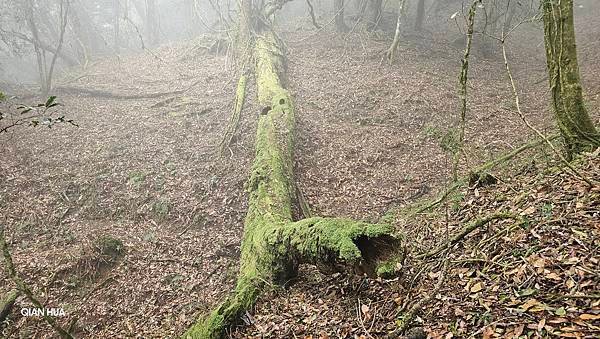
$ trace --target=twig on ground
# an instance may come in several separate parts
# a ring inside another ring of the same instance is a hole
[[[356,309],[358,319],[362,329],[368,338],[374,339],[372,335],[371,335],[369,331],[364,324],[364,321],[362,315],[363,314],[362,309],[362,305],[359,297],[357,305],[357,311]]]
[[[106,285],[112,280],[114,280],[116,276],[115,275],[111,275],[98,284],[87,293],[86,294],[83,298],[83,300],[87,300],[92,294]]]
[[[419,259],[429,258],[435,256],[444,250],[452,246],[460,241],[473,231],[485,225],[494,220],[507,219],[515,219],[518,217],[512,213],[504,212],[498,212],[500,213],[495,213],[486,217],[480,218],[472,222],[466,226],[458,233],[436,249],[433,250],[425,254],[416,257]]]
[[[40,301],[34,296],[32,291],[18,275],[14,266],[4,234],[4,225],[0,225],[0,249],[2,252],[4,260],[4,264],[8,277],[16,284],[19,291],[37,308],[42,309],[44,308]],[[44,311],[42,316],[47,323],[64,339],[73,339],[72,335],[61,327],[55,320]]]
[[[442,269],[438,278],[438,281],[433,290],[424,298],[415,303],[409,310],[400,317],[398,327],[389,335],[392,337],[396,337],[400,335],[406,331],[409,327],[413,320],[420,311],[425,304],[429,303],[440,290],[445,280],[448,271],[449,265],[449,259],[448,257],[444,260]]]

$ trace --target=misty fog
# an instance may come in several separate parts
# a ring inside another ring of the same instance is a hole
[[[598,146],[600,142],[600,0],[0,0],[0,232],[6,240],[0,284],[0,333],[7,338],[325,338],[597,337],[599,333],[598,277],[599,243]]]

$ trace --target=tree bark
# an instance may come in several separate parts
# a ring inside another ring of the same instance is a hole
[[[238,36],[238,54],[240,57],[245,55],[250,54],[249,48],[251,33],[253,31],[254,23],[253,25],[252,6],[252,0],[238,0],[238,6],[240,9],[238,16],[239,25]]]
[[[91,52],[91,42],[90,36],[88,31],[84,29],[81,18],[79,12],[77,8],[77,2],[73,0],[72,4],[73,8],[72,7],[71,24],[71,29],[79,46],[79,47],[75,52],[79,60],[81,65],[87,65],[90,58]]]
[[[466,121],[467,110],[468,88],[469,61],[473,39],[475,19],[478,6],[481,4],[481,0],[473,0],[468,12],[467,17],[466,45],[461,63],[461,71],[459,79],[459,83],[460,87],[459,92],[459,96],[461,103],[460,120],[459,124],[457,145],[452,150],[453,154],[452,175],[452,180],[457,183],[458,177],[458,166],[464,145]]]
[[[46,80],[46,84],[45,89],[46,89],[43,93],[44,96],[48,95],[49,92],[52,88],[52,80],[56,63],[58,57],[58,53],[61,49],[63,45],[66,28],[68,21],[69,5],[68,1],[61,0],[60,5],[60,29],[59,40],[56,48],[57,52],[53,55],[47,75]]]
[[[600,146],[600,136],[593,123],[584,104],[577,57],[575,33],[573,14],[573,0],[544,0],[542,5],[545,37],[545,43],[551,95],[556,120],[565,144],[566,152],[569,158],[578,153],[591,148]]]

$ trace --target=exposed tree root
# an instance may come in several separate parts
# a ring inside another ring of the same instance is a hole
[[[247,186],[249,201],[241,248],[240,269],[236,286],[232,294],[207,316],[201,319],[184,334],[184,338],[221,338],[225,330],[239,319],[240,315],[254,304],[264,287],[271,282],[282,284],[297,274],[298,266],[303,263],[314,264],[327,271],[355,269],[358,273],[387,274],[396,267],[391,263],[401,255],[398,251],[400,240],[392,235],[392,226],[383,224],[372,224],[348,219],[313,217],[294,222],[291,209],[297,200],[293,171],[293,155],[295,124],[294,108],[291,96],[284,88],[281,80],[284,70],[283,48],[280,41],[271,32],[257,37],[254,48],[256,78],[258,101],[263,108],[258,121],[256,141],[256,154]]]

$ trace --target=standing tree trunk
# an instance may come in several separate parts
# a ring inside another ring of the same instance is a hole
[[[452,178],[453,182],[457,182],[458,178],[458,169],[461,153],[464,146],[465,132],[467,110],[468,88],[469,61],[473,39],[474,31],[474,27],[477,9],[481,4],[481,0],[473,0],[468,12],[466,21],[467,25],[466,30],[466,44],[462,60],[461,61],[461,71],[459,79],[459,97],[461,102],[461,106],[457,145],[453,150]]]
[[[340,32],[345,32],[349,29],[348,28],[345,23],[344,16],[344,0],[334,0],[334,10],[335,26],[337,31]]]
[[[422,29],[423,24],[425,15],[425,0],[418,0],[417,7],[417,11],[415,21],[415,30],[417,31],[421,31]]]
[[[545,36],[545,45],[552,103],[559,128],[564,140],[567,154],[569,158],[584,150],[600,146],[600,136],[586,110],[582,93],[577,56],[573,12],[573,0],[543,0],[543,16]]]
[[[187,28],[187,32],[190,37],[195,36],[198,32],[198,20],[199,20],[195,6],[195,0],[184,0],[183,4],[184,8],[184,15],[185,25]]]
[[[46,74],[46,63],[44,55],[42,49],[38,46],[40,46],[40,41],[39,32],[35,20],[34,9],[34,5],[32,0],[28,0],[25,5],[26,9],[26,20],[28,27],[32,34],[32,41],[36,58],[39,78],[40,86],[42,93],[47,93],[48,89],[46,87],[47,83]]]
[[[113,0],[113,18],[114,22],[113,22],[114,44],[114,50],[116,54],[120,54],[120,0]]]
[[[239,25],[238,34],[238,48],[240,53],[250,54],[250,51],[248,50],[250,41],[251,33],[253,30],[252,3],[252,0],[238,0],[238,6],[240,9],[238,16]]]
[[[46,83],[45,90],[43,93],[44,96],[47,95],[52,88],[52,79],[54,72],[55,67],[58,57],[58,53],[61,49],[63,45],[64,39],[65,34],[68,21],[69,5],[69,0],[60,0],[60,27],[59,40],[56,48],[57,52],[53,54],[49,69],[46,78]]]
[[[37,63],[41,91],[44,96],[48,94],[52,86],[52,78],[55,66],[63,44],[66,30],[69,5],[69,1],[61,0],[59,5],[60,27],[59,38],[57,46],[52,53],[52,58],[48,69],[45,53],[46,49],[42,48],[43,43],[41,39],[39,30],[35,19],[36,17],[34,2],[29,0],[24,4],[25,8],[25,20],[32,34],[31,42],[33,45]]]
[[[156,4],[156,0],[146,0],[146,24],[145,22],[146,30],[146,38],[148,42],[149,46],[156,46],[159,42],[159,32],[157,11]]]
[[[397,14],[397,19],[395,32],[393,41],[391,45],[386,52],[385,56],[387,56],[390,65],[394,62],[395,53],[398,47],[400,39],[401,27],[403,14],[404,12],[405,0],[399,0]]]
[[[75,0],[72,4],[73,8],[72,7],[71,24],[71,29],[79,45],[79,49],[76,52],[80,64],[86,66],[90,60],[91,50],[91,39],[88,31],[84,27],[82,23],[82,19],[78,8],[78,4]]]
[[[92,19],[88,13],[88,9],[84,5],[83,0],[71,1],[71,23],[78,38],[85,47],[88,52],[92,55],[98,53],[103,52],[106,43],[94,23]]]
[[[383,1],[381,0],[369,0],[369,5],[370,13],[369,18],[367,24],[367,30],[371,31],[376,29],[378,27],[380,20],[381,22],[382,9],[382,5]]]

